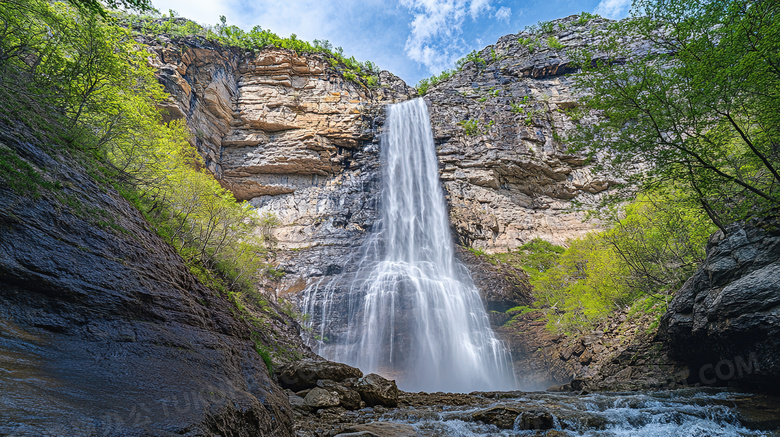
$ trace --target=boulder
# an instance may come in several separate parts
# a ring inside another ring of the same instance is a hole
[[[359,369],[340,363],[329,361],[320,361],[312,359],[306,359],[278,367],[277,380],[281,386],[297,392],[298,391],[316,387],[318,380],[330,380],[336,382],[340,382],[350,378],[361,378],[363,375]]]
[[[338,394],[341,406],[349,410],[353,410],[360,409],[364,404],[362,403],[360,394],[354,390],[329,380],[321,380],[317,382],[317,386]]]
[[[399,391],[394,380],[388,380],[376,374],[372,373],[360,379],[354,387],[366,404],[372,406],[380,405],[388,407],[396,407],[398,404]]]
[[[350,435],[349,433],[355,433],[351,435],[383,437],[415,437],[419,435],[416,429],[412,425],[389,422],[373,422],[366,424],[354,425],[349,427],[344,431],[349,434],[338,434],[341,436]]]
[[[517,420],[517,430],[548,430],[554,428],[554,419],[551,413],[541,410],[530,410],[521,413]]]
[[[340,403],[340,399],[337,392],[317,387],[309,392],[304,399],[304,405],[313,408],[325,408],[338,406]]]
[[[288,395],[288,399],[291,407],[296,411],[302,413],[309,413],[311,409],[310,406],[305,403],[305,399],[293,393]]]
[[[472,414],[472,419],[484,422],[484,423],[494,425],[500,429],[513,429],[516,418],[521,414],[521,410],[514,408],[502,406],[497,406],[484,410],[478,411]]]
[[[713,235],[708,243],[706,260],[699,269],[676,294],[661,321],[660,333],[669,346],[671,355],[687,364],[690,370],[689,382],[697,382],[710,385],[738,385],[759,386],[763,389],[780,390],[780,218],[775,217],[734,225]]]

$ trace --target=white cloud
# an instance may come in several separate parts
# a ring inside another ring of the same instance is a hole
[[[490,0],[401,0],[401,5],[407,7],[414,17],[410,24],[411,32],[407,39],[405,46],[406,53],[409,58],[424,65],[432,73],[437,73],[447,68],[461,55],[463,45],[460,36],[465,18],[469,15],[474,21],[493,10]]]
[[[495,18],[500,21],[503,21],[508,23],[511,17],[512,13],[511,9],[508,7],[503,6],[499,8],[495,14]]]
[[[607,18],[616,19],[621,19],[627,17],[631,4],[631,0],[601,0],[593,12]]]
[[[490,0],[472,0],[469,6],[469,13],[472,19],[475,20],[484,12],[491,10]]]

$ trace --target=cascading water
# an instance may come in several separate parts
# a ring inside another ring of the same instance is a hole
[[[366,373],[375,372],[397,380],[399,387],[406,390],[466,392],[476,390],[506,390],[515,388],[509,353],[491,330],[486,312],[468,270],[455,259],[445,201],[439,179],[438,166],[427,108],[422,98],[388,106],[381,152],[383,170],[380,225],[363,246],[362,258],[354,275],[348,279],[310,287],[304,294],[304,312],[310,316],[310,345],[323,357],[357,366]],[[348,299],[335,300],[346,291]]]

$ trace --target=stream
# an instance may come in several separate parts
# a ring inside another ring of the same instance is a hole
[[[679,390],[637,393],[597,393],[582,395],[568,393],[530,392],[477,392],[466,395],[438,393],[403,393],[400,407],[391,409],[367,408],[352,412],[344,412],[335,423],[329,423],[324,414],[319,420],[312,417],[305,428],[316,432],[299,431],[298,435],[337,435],[344,432],[355,432],[342,424],[388,422],[399,428],[393,432],[381,433],[376,435],[399,436],[409,435],[428,436],[490,436],[609,437],[632,436],[639,437],[678,436],[683,437],[780,436],[780,399],[767,396],[733,392],[715,389],[681,389]]]

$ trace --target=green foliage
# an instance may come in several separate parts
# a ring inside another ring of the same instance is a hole
[[[578,122],[586,115],[584,110],[578,106],[574,106],[574,107],[563,109],[563,111],[573,122]]]
[[[581,125],[569,140],[579,149],[610,158],[602,163],[604,168],[628,182],[627,198],[639,187],[647,191],[671,183],[679,189],[680,196],[697,205],[722,230],[728,223],[766,212],[780,204],[780,68],[780,3],[748,0],[680,0],[658,1],[636,1],[641,17],[613,24],[603,43],[591,49],[611,56],[604,62],[595,62],[589,52],[580,57],[584,72],[576,77],[576,84],[589,108],[598,111],[602,121],[593,125]],[[654,45],[644,58],[627,57],[626,38],[643,38]],[[636,162],[643,162],[645,171],[636,174]],[[619,58],[631,59],[627,62],[611,62]]]
[[[20,107],[54,123],[33,126],[53,141],[62,142],[75,154],[83,158],[88,171],[96,180],[112,184],[141,210],[160,235],[176,248],[197,276],[221,290],[249,288],[261,266],[260,258],[265,249],[250,236],[256,219],[253,209],[247,203],[239,203],[206,171],[201,157],[189,142],[191,134],[182,122],[164,123],[156,105],[167,98],[147,61],[149,53],[134,40],[130,31],[97,14],[87,14],[61,3],[53,4],[43,0],[29,0],[23,9],[12,3],[0,3],[0,14],[6,22],[0,48],[1,89],[4,94],[0,107],[6,120],[13,121],[25,112],[13,112]],[[1,177],[15,189],[31,189],[32,184],[47,188],[51,186],[28,164],[2,147],[0,154]],[[99,226],[122,231],[112,218],[88,211],[82,211]]]
[[[263,360],[268,370],[269,374],[273,375],[274,371],[274,368],[270,352],[261,344],[256,343],[256,350]]]
[[[556,251],[538,259],[538,266],[527,270],[530,274],[537,306],[545,309],[550,329],[560,332],[574,332],[590,329],[599,321],[609,316],[615,309],[632,305],[640,298],[664,302],[695,270],[703,260],[706,241],[713,229],[711,224],[696,210],[675,197],[676,192],[669,190],[665,197],[653,198],[642,196],[623,210],[613,215],[611,228],[598,234],[593,233],[572,242],[565,252]]]
[[[527,48],[532,55],[540,46],[540,40],[536,37],[529,37],[525,38],[521,37],[518,40],[519,43]]]
[[[467,249],[476,256],[485,256],[486,254],[487,253],[482,250],[477,248],[469,247]]]
[[[103,6],[113,9],[130,9],[140,11],[156,11],[152,4],[151,0],[103,0],[102,2],[98,0],[70,0],[70,3],[81,9],[83,12],[91,14],[99,14],[104,17],[108,16]]]
[[[458,70],[462,69],[466,64],[470,63],[474,63],[477,68],[480,68],[488,64],[484,59],[480,57],[479,53],[476,51],[472,51],[465,57],[457,61],[456,63]]]
[[[704,249],[709,236],[715,229],[713,224],[694,206],[679,197],[679,190],[667,190],[662,194],[655,193],[652,197],[640,194],[635,202],[628,205],[610,220],[615,224],[610,230],[601,234],[600,239],[611,247],[628,269],[628,274],[623,278],[627,285],[648,295],[659,293],[670,294],[682,285],[692,274],[705,257]]]
[[[554,23],[550,21],[540,21],[538,24],[539,29],[544,33],[552,33],[554,30]]]
[[[588,12],[582,12],[575,23],[575,25],[585,25],[591,20],[599,17],[599,15],[590,13]]]
[[[467,120],[463,120],[457,123],[459,126],[463,127],[465,134],[469,136],[479,135],[483,132],[479,125],[480,124],[478,119],[471,119]]]
[[[539,310],[534,308],[526,306],[517,306],[512,308],[511,308],[506,311],[507,314],[518,315],[523,315]]]
[[[546,41],[547,44],[550,48],[558,50],[562,49],[566,46],[565,45],[559,42],[558,38],[555,36],[550,36]]]

